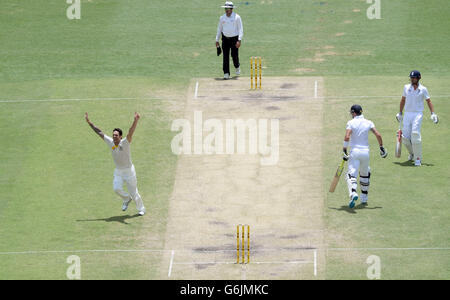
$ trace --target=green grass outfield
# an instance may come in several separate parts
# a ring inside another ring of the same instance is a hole
[[[163,249],[169,198],[174,180],[176,157],[170,152],[170,122],[182,113],[186,91],[192,77],[221,77],[221,58],[216,57],[214,46],[215,32],[223,1],[193,0],[187,8],[178,1],[114,0],[82,0],[81,20],[67,20],[65,11],[68,5],[61,0],[3,0],[0,6],[0,126],[3,138],[0,162],[0,279],[31,278],[66,279],[67,255],[77,254],[82,258],[82,279],[159,278],[162,254],[158,252],[106,252],[74,253],[70,251],[90,249]],[[373,172],[369,209],[346,210],[345,184],[341,181],[336,192],[325,199],[324,214],[327,226],[326,243],[329,248],[448,248],[450,156],[448,150],[450,131],[447,121],[450,111],[448,32],[450,8],[446,0],[417,1],[413,0],[381,1],[381,20],[368,20],[366,16],[367,1],[274,1],[234,1],[243,19],[245,34],[240,54],[245,76],[248,56],[257,55],[264,58],[264,76],[321,76],[325,78],[324,145],[324,177],[319,179],[327,187],[339,162],[341,145],[350,105],[359,102],[384,137],[389,157],[383,161],[374,147],[370,155]],[[450,250],[363,250],[345,251],[329,250],[325,278],[365,278],[368,255],[377,255],[381,258],[383,279],[400,278],[450,278]],[[403,87],[410,69],[419,69],[442,121],[436,126],[430,122],[426,111],[423,125],[424,159],[423,168],[410,168],[394,157],[395,116]],[[134,218],[134,204],[126,214],[120,211],[120,202],[112,190],[113,165],[108,149],[83,121],[84,111],[89,111],[92,121],[106,132],[117,125],[128,131],[134,111],[140,111],[143,117],[136,132],[132,152],[138,175],[140,191],[149,210],[147,218]],[[38,101],[49,99],[91,99],[84,101]],[[50,251],[71,250],[65,253],[31,253],[27,251]],[[351,98],[346,96],[371,96],[364,98]],[[104,98],[132,98],[122,100]]]

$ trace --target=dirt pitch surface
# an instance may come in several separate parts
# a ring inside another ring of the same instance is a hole
[[[322,174],[321,149],[323,97],[323,79],[319,77],[263,77],[262,90],[250,90],[250,79],[241,77],[226,81],[217,79],[194,79],[189,88],[184,118],[190,121],[193,128],[194,111],[202,111],[203,121],[214,118],[222,121],[225,127],[225,119],[279,119],[279,162],[272,166],[261,166],[259,154],[254,155],[248,154],[248,140],[246,154],[223,155],[180,155],[178,162],[173,193],[171,198],[164,256],[161,269],[161,278],[182,279],[306,279],[323,278],[325,267],[324,254],[317,250],[323,247],[323,201]],[[250,264],[236,264],[236,228],[237,224],[249,224],[251,232],[250,241]]]

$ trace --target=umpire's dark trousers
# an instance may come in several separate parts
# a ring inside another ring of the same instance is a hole
[[[234,68],[238,68],[240,65],[239,61],[238,48],[236,48],[236,44],[238,40],[238,36],[232,37],[227,37],[222,34],[222,38],[223,60],[223,71],[225,75],[226,73],[230,74],[229,60],[230,50],[231,48],[231,55],[233,60]]]

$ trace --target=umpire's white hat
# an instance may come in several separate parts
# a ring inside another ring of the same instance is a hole
[[[233,9],[234,7],[234,6],[233,2],[229,1],[227,1],[224,3],[226,4],[220,7],[224,8],[228,8]]]

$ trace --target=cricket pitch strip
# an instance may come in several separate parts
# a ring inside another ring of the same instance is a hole
[[[202,111],[203,120],[210,119],[226,120],[231,119],[279,119],[279,159],[275,165],[261,165],[259,154],[240,154],[203,154],[179,155],[174,186],[170,200],[165,249],[160,274],[161,279],[306,279],[323,278],[325,267],[325,254],[315,250],[323,247],[323,210],[322,163],[323,79],[319,77],[263,77],[262,90],[250,90],[249,78],[242,77],[234,80],[194,79],[189,88],[184,118],[194,124],[194,111]],[[236,264],[236,228],[237,224],[249,224],[251,228],[250,264]]]

